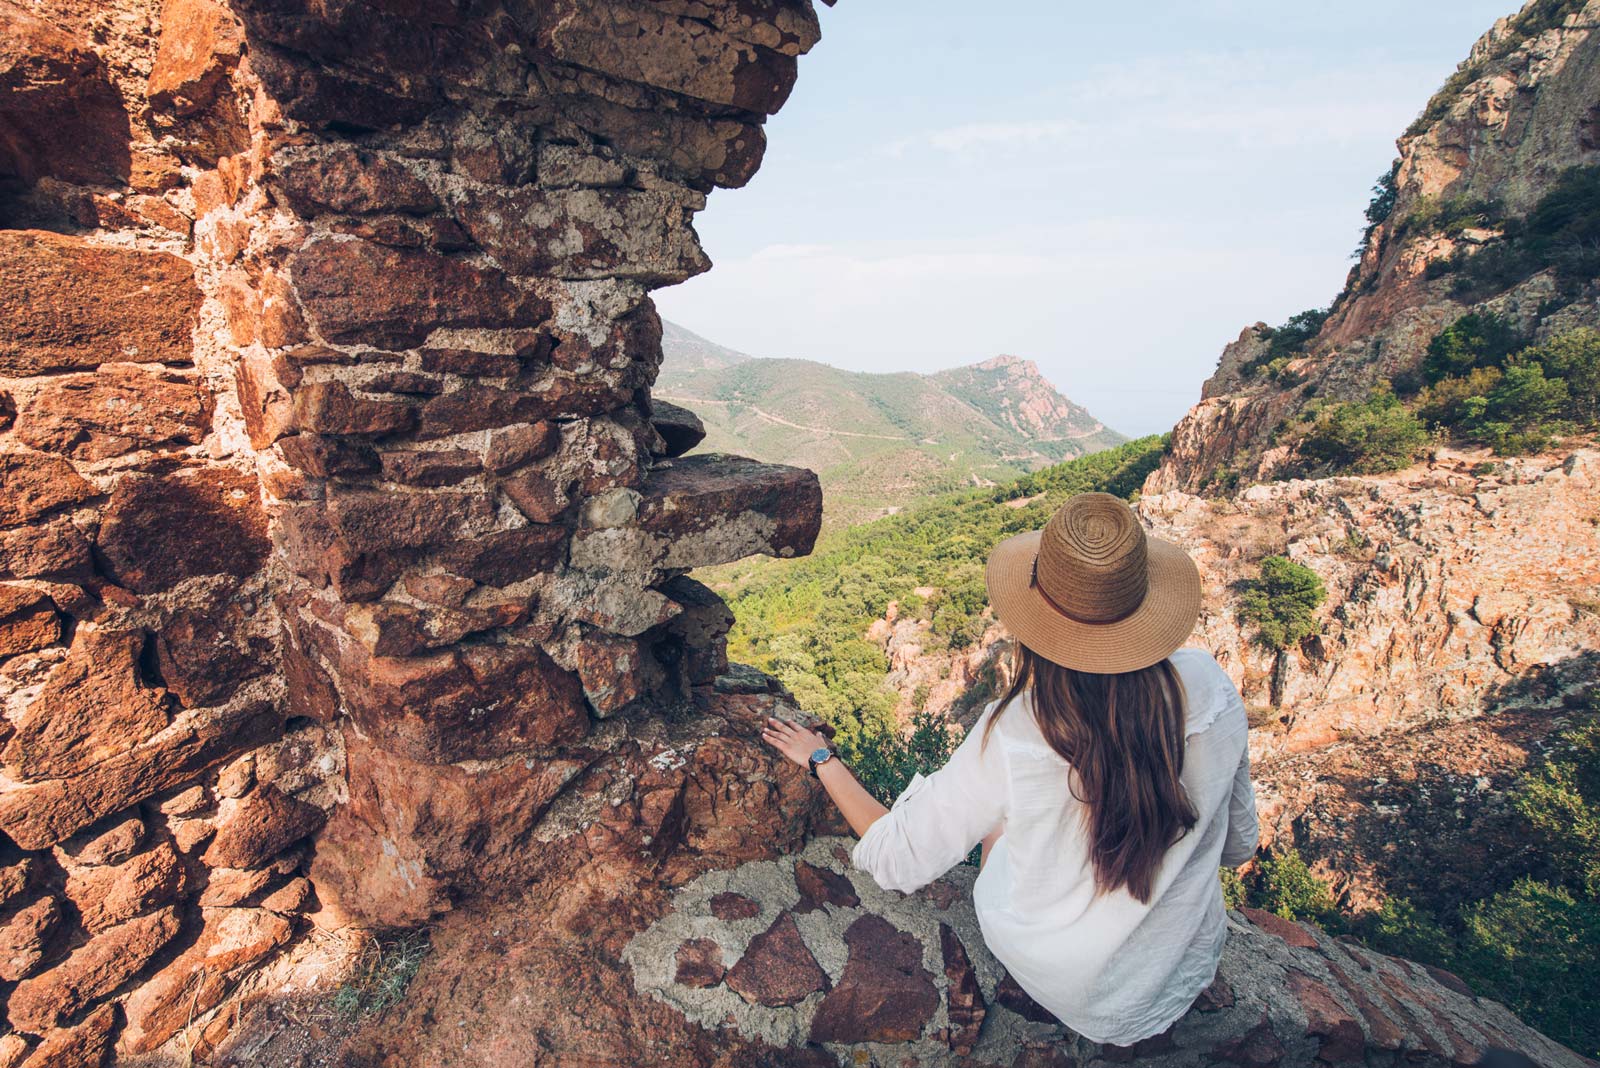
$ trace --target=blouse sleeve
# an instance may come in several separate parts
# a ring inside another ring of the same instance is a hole
[[[852,853],[855,866],[867,872],[884,888],[909,893],[933,881],[961,861],[1005,817],[1007,781],[1003,743],[995,736],[984,746],[984,729],[996,706],[990,705],[943,767],[925,777],[918,774],[889,810],[866,830]]]
[[[1224,865],[1235,867],[1248,861],[1255,853],[1259,838],[1259,826],[1254,793],[1250,773],[1249,754],[1246,748],[1236,771],[1229,804],[1227,832],[1220,860]]]

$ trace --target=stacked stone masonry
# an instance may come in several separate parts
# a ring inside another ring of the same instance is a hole
[[[759,744],[761,716],[790,709],[765,681],[726,663],[727,608],[688,571],[754,554],[803,555],[816,539],[822,500],[811,472],[689,451],[704,433],[691,413],[650,401],[662,330],[648,292],[709,268],[690,222],[712,189],[748,182],[764,151],[763,120],[783,103],[819,27],[809,0],[426,0],[315,4],[302,0],[0,0],[0,868],[0,1068],[86,1065],[216,1049],[240,1015],[216,1012],[245,978],[320,928],[405,927],[512,898],[570,932],[646,946],[703,884],[742,864],[778,865],[807,905],[766,901],[637,964],[636,999],[674,1002],[680,1023],[743,1064],[780,1054],[821,999],[832,1023],[807,1022],[816,1051],[905,1051],[1005,1049],[1008,1063],[1056,1063],[1061,1037],[985,1040],[1007,997],[971,923],[868,888],[810,836],[829,827],[811,784]],[[704,1020],[682,990],[763,1007],[774,1032]],[[809,960],[810,932],[841,909],[843,962]],[[562,997],[581,1004],[602,972],[570,972]],[[1520,1047],[1547,1049],[1506,1015],[1483,1010]],[[1417,1040],[1433,1056],[1462,1061],[1464,1049]],[[586,1056],[628,1036],[589,1037]]]

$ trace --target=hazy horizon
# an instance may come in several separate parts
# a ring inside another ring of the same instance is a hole
[[[785,108],[768,125],[769,148],[761,170],[745,190],[717,190],[695,223],[716,266],[707,274],[655,294],[664,316],[713,342],[756,356],[805,358],[852,370],[932,372],[1005,353],[1033,360],[1060,391],[1124,434],[1167,430],[1195,400],[1222,347],[1248,325],[1326,304],[1344,283],[1372,182],[1394,159],[1394,141],[1494,19],[1515,9],[1507,0],[1435,0],[1396,7],[1367,0],[1312,10],[1289,10],[1257,0],[1074,9],[1029,0],[977,17],[945,0],[912,6],[851,1],[823,12],[823,41],[800,62],[800,81]]]

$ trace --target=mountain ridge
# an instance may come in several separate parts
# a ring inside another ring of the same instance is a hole
[[[825,521],[831,529],[891,513],[913,500],[967,486],[984,486],[1128,440],[1062,394],[1031,361],[1008,353],[933,373],[851,371],[814,360],[748,356],[667,321],[662,343],[666,357],[654,390],[656,397],[694,410],[707,425],[703,451],[732,452],[767,461],[801,464],[819,472],[827,501]]]

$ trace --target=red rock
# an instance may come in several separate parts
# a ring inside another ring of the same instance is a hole
[[[430,399],[421,409],[419,438],[431,438],[488,429],[494,429],[562,413],[558,399],[547,393],[472,384]]]
[[[1239,910],[1255,925],[1278,937],[1290,945],[1301,948],[1317,949],[1316,939],[1302,924],[1287,920],[1272,913],[1258,909],[1245,907]]]
[[[725,973],[720,946],[710,939],[698,938],[686,941],[678,947],[675,957],[675,983],[696,988],[707,988],[718,985],[722,980]]]
[[[507,586],[553,566],[562,558],[567,536],[565,528],[543,525],[529,525],[476,538],[460,540],[434,553],[432,558],[442,567],[456,575],[487,585]]]
[[[1258,1022],[1248,1030],[1215,1046],[1209,1056],[1248,1068],[1272,1068],[1282,1062],[1288,1051],[1276,1034],[1267,1015],[1263,1012]]]
[[[754,918],[760,914],[760,905],[751,898],[729,891],[724,891],[713,896],[710,901],[710,910],[716,918],[726,921],[733,921]]]
[[[206,432],[207,410],[194,381],[155,367],[131,364],[103,364],[96,373],[58,376],[39,390],[16,424],[17,439],[37,449],[60,453],[88,460],[100,460],[137,450],[198,444]]]
[[[342,672],[346,704],[353,720],[370,736],[408,759],[436,763],[495,758],[509,753],[574,741],[587,733],[588,717],[577,678],[558,667],[537,647],[506,644],[472,644],[430,656],[403,658],[376,657],[346,662]]]
[[[279,439],[277,443],[280,453],[289,465],[309,475],[319,478],[368,474],[379,470],[380,462],[376,450],[366,442],[342,438],[303,433]]]
[[[107,818],[81,831],[55,847],[56,857],[69,872],[85,867],[95,867],[119,864],[131,857],[145,841],[146,825],[136,810]]]
[[[527,616],[528,606],[526,598],[514,599],[456,610],[439,607],[421,608],[412,605],[390,602],[352,606],[346,618],[346,627],[378,657],[404,657],[454,644],[472,634],[521,622]]]
[[[484,465],[494,472],[506,472],[548,455],[554,451],[559,443],[560,434],[553,422],[539,422],[530,424],[517,424],[494,430],[491,434],[485,453]]]
[[[1442,986],[1466,997],[1476,997],[1474,991],[1462,978],[1447,970],[1433,965],[1424,963],[1420,965],[1426,973]]]
[[[266,638],[248,633],[252,622],[248,606],[234,598],[231,586],[221,586],[210,604],[175,611],[155,637],[156,667],[164,684],[186,708],[221,702],[245,682],[275,670],[274,649]]]
[[[930,975],[922,965],[922,946],[915,937],[899,930],[878,915],[868,913],[853,922],[844,935],[849,952],[843,975],[818,1007],[810,1032],[811,1042],[903,1042],[916,1040],[940,1003]]]
[[[25,856],[14,863],[0,867],[0,910],[12,908],[32,884],[39,864],[33,857]]]
[[[0,583],[0,657],[39,649],[57,643],[62,637],[61,620],[51,599],[42,591],[28,587]]]
[[[446,392],[447,384],[443,376],[406,371],[390,370],[370,376],[362,382],[362,388],[370,392],[380,392],[418,396],[432,396]]]
[[[599,717],[604,718],[614,714],[646,695],[660,671],[651,672],[655,664],[646,645],[638,641],[593,630],[581,639],[576,650],[576,667],[585,695]]]
[[[214,868],[209,870],[207,883],[199,898],[200,906],[210,908],[229,907],[242,905],[265,888],[274,878],[273,870],[265,868],[245,869]]]
[[[382,348],[401,349],[420,344],[432,330],[442,327],[515,327],[536,325],[549,315],[549,306],[539,298],[520,289],[498,273],[425,251],[390,248],[363,241],[318,239],[304,246],[292,259],[292,276],[302,304],[325,338],[335,343],[362,341]]]
[[[795,1004],[807,996],[828,989],[828,979],[801,938],[792,916],[782,912],[768,929],[753,938],[742,957],[726,973],[726,984],[749,1003],[775,1007]]]
[[[88,541],[66,516],[39,521],[33,525],[0,531],[0,573],[14,578],[46,578],[71,581],[88,578],[93,568]],[[4,477],[4,457],[0,454],[0,478]]]
[[[161,33],[146,88],[157,124],[165,129],[176,128],[193,149],[198,141],[204,151],[189,154],[203,162],[214,162],[219,156],[242,149],[248,139],[242,116],[225,99],[228,77],[242,55],[244,43],[242,29],[226,6],[216,0],[165,0],[161,15]]]
[[[388,212],[427,214],[440,204],[428,186],[396,159],[344,145],[334,145],[320,151],[281,154],[275,159],[276,185],[293,211],[308,219],[324,213],[358,214]]]
[[[859,906],[860,902],[849,879],[845,875],[815,866],[804,860],[798,860],[795,867],[794,875],[801,899],[794,909],[795,913],[805,913],[821,908],[826,904],[842,908]]]
[[[1214,1012],[1233,1007],[1236,1000],[1235,993],[1226,979],[1219,975],[1213,981],[1197,998],[1192,1007],[1194,1011],[1205,1013]]]
[[[1407,1036],[1405,1031],[1391,1020],[1361,986],[1357,983],[1332,959],[1326,962],[1332,976],[1356,1004],[1363,1020],[1368,1037],[1367,1043],[1379,1049],[1398,1050],[1405,1044]]]
[[[333,435],[383,435],[401,432],[410,428],[415,418],[415,411],[409,404],[390,401],[371,400],[354,397],[344,382],[334,381],[302,384],[293,394],[293,421],[296,428],[313,433]]]
[[[483,471],[477,454],[463,449],[390,451],[379,454],[384,476],[388,480],[419,486],[434,487],[455,484]]]
[[[526,469],[503,480],[500,485],[502,490],[522,514],[535,523],[547,524],[557,521],[571,504],[574,487],[573,481],[553,473],[534,469]]]
[[[262,909],[203,909],[204,925],[195,943],[137,987],[123,1004],[127,1023],[118,1045],[130,1055],[150,1052],[221,1001],[243,970],[255,965],[289,940],[293,931],[290,921]]]
[[[1058,1023],[1054,1015],[1037,1003],[1031,996],[1026,993],[1010,974],[1006,973],[997,985],[994,1000],[996,1004],[1000,1004],[1030,1021],[1044,1023]]]
[[[0,926],[0,980],[16,982],[31,974],[43,958],[45,947],[60,924],[61,912],[58,900],[52,896],[45,896],[13,912]]]
[[[0,6],[0,90],[6,134],[0,169],[30,186],[42,178],[54,178],[73,183],[116,184],[129,177],[131,166],[129,145],[132,135],[126,109],[104,65],[87,42],[36,16],[23,4]],[[6,313],[0,313],[0,322],[9,321]],[[0,283],[0,293],[11,288]]]
[[[266,520],[255,480],[229,467],[191,467],[160,476],[125,474],[116,486],[102,519],[97,546],[105,561],[107,574],[119,585],[141,594],[168,590],[190,577],[219,574],[249,577],[263,566],[271,547],[267,537]]]
[[[425,764],[380,749],[350,731],[346,735],[350,803],[338,807],[318,838],[310,875],[323,902],[341,913],[378,926],[415,926],[452,907],[452,897],[503,888],[511,880],[528,881],[529,838],[552,802],[588,762],[587,758],[516,759],[488,766]]]
[[[141,633],[95,631],[80,627],[66,659],[55,668],[16,726],[15,734],[0,755],[14,775],[38,779],[79,775],[112,756],[148,740],[168,725],[170,700],[165,690],[144,685],[137,662],[145,641]]]
[[[43,1039],[24,1063],[22,1068],[98,1068],[104,1061],[111,1044],[111,1036],[116,1024],[115,1005],[108,1004],[95,1009],[80,1023],[72,1027],[52,1032]]]
[[[19,1031],[42,1036],[111,992],[137,972],[178,933],[179,923],[175,909],[169,908],[137,918],[93,937],[53,968],[18,984],[11,993],[8,1012],[11,1022]]]
[[[947,1043],[951,1050],[962,1055],[970,1053],[975,1046],[987,1011],[978,978],[960,938],[950,926],[940,922],[940,934],[945,976],[947,980],[946,1002],[950,1025]]]
[[[122,923],[147,910],[175,899],[183,886],[183,872],[177,855],[170,844],[165,842],[116,866],[85,868],[68,876],[63,894],[78,908],[82,925],[92,934]]]
[[[704,440],[706,433],[704,424],[694,412],[672,403],[652,398],[650,422],[660,435],[665,447],[664,456],[669,457],[681,456]]]
[[[309,881],[303,878],[294,878],[261,900],[261,907],[269,911],[280,914],[291,914],[306,911],[313,901],[313,889]]]
[[[215,838],[203,856],[205,863],[214,867],[257,868],[323,825],[327,815],[320,809],[290,796],[271,784],[262,784],[222,818]]]
[[[56,457],[18,452],[0,452],[0,526],[11,526],[31,521],[59,508],[80,503],[96,495],[96,489],[78,474],[70,464]]]
[[[426,347],[419,350],[421,367],[426,371],[494,377],[509,377],[518,374],[522,367],[522,362],[516,355],[476,351],[467,349]]]
[[[100,818],[178,784],[187,783],[205,769],[236,754],[278,738],[282,726],[281,712],[274,704],[257,703],[207,712],[206,716],[186,718],[145,745],[119,750],[70,780],[56,779],[14,786],[0,792],[0,829],[23,849],[40,849],[53,845]]]
[[[0,231],[0,319],[7,327],[0,339],[0,375],[23,376],[94,367],[114,360],[187,364],[192,355],[192,336],[201,299],[190,264],[171,254],[91,245],[80,239],[39,231]],[[81,299],[90,292],[96,299]]]
[[[29,1052],[29,1045],[20,1035],[12,1032],[0,1037],[0,1068],[21,1068]]]

